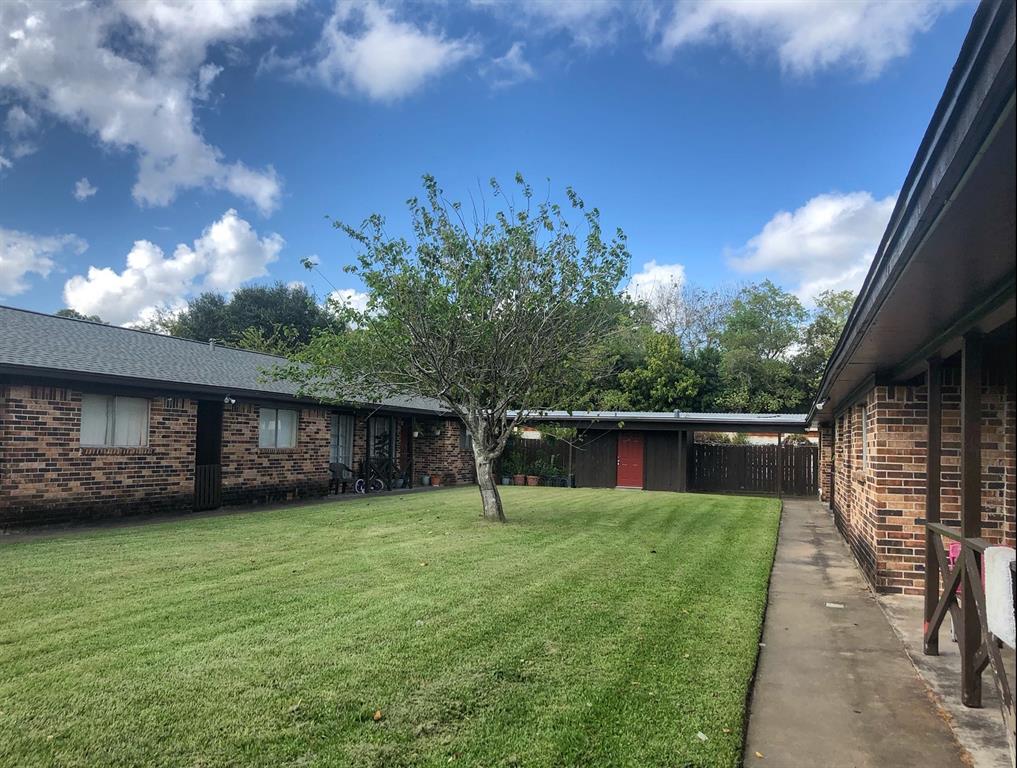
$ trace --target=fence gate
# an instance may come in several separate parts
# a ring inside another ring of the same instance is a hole
[[[721,445],[696,443],[691,448],[689,460],[690,488],[695,491],[736,492],[768,495],[813,496],[818,494],[818,447],[813,445],[787,446],[766,445]],[[778,469],[778,453],[780,462]]]

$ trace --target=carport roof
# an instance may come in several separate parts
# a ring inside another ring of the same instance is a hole
[[[652,425],[656,428],[691,428],[705,431],[803,431],[807,424],[807,414],[757,414],[735,413],[707,413],[674,411],[666,412],[626,411],[585,411],[543,410],[527,414],[527,421],[552,422],[581,422],[585,424],[599,423],[606,427],[641,425]]]

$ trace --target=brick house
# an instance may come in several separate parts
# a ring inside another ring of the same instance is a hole
[[[367,457],[390,457],[417,483],[425,472],[444,484],[473,482],[473,454],[463,426],[432,400],[402,397],[375,404],[331,405],[299,397],[293,383],[268,380],[263,373],[283,361],[273,356],[135,330],[0,307],[0,528],[142,513],[197,509],[325,495],[329,489],[329,462],[342,462],[357,469]]]
[[[979,8],[944,93],[898,197],[898,201],[850,318],[828,365],[809,420],[820,429],[820,497],[829,504],[840,529],[874,588],[883,593],[922,593],[927,573],[938,578],[935,554],[927,548],[926,523],[950,525],[965,538],[1014,545],[1017,480],[1015,473],[1015,222],[1015,148],[1014,3],[983,3]]]

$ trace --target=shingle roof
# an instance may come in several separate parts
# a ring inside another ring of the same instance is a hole
[[[267,397],[293,397],[298,393],[296,384],[289,381],[271,381],[264,374],[273,367],[285,362],[284,358],[149,332],[0,306],[0,367],[27,372],[63,372],[91,377],[111,377],[140,384],[166,384],[225,393],[257,393]],[[436,401],[424,398],[388,398],[379,404],[400,409],[433,412],[444,411]]]

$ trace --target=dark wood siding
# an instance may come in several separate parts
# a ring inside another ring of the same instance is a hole
[[[617,433],[605,431],[589,431],[585,433],[583,441],[577,445],[575,453],[575,477],[577,487],[612,487],[616,486],[617,460]]]
[[[646,432],[646,490],[681,491],[685,490],[685,479],[687,472],[687,466],[684,448],[684,432]]]

